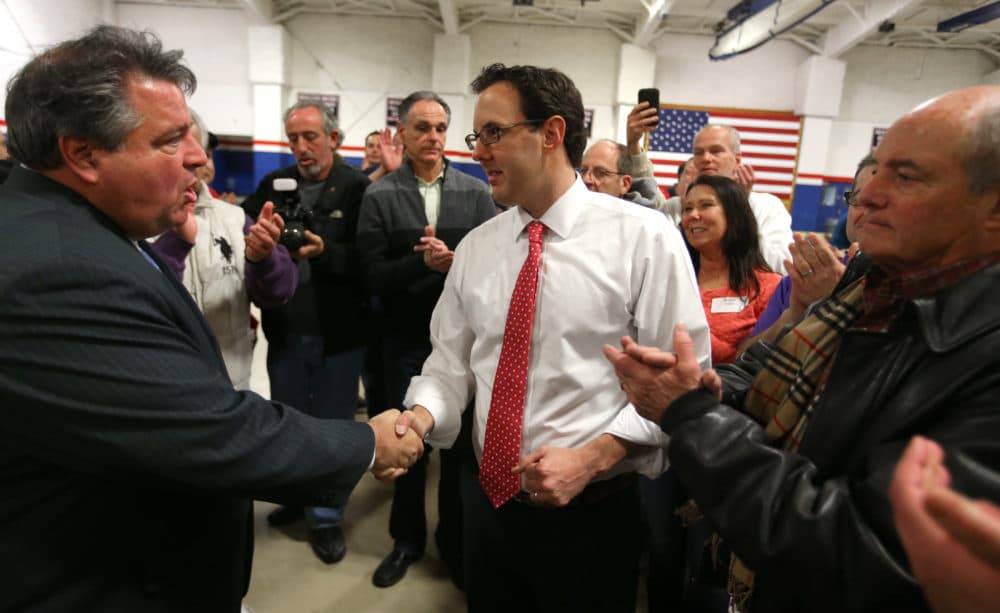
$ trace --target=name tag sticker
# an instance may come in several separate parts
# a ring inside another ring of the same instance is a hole
[[[737,313],[742,311],[748,303],[747,297],[724,297],[722,298],[716,298],[712,300],[711,309],[711,313]]]

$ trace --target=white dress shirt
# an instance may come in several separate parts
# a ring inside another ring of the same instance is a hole
[[[772,194],[761,192],[751,192],[748,199],[758,224],[760,249],[765,260],[775,273],[786,275],[784,259],[792,260],[788,246],[794,241],[791,226],[791,217],[782,201]]]
[[[692,265],[679,233],[661,213],[586,189],[579,177],[540,219],[545,226],[530,352],[521,449],[522,456],[545,446],[577,448],[606,433],[650,447],[619,465],[606,477],[636,469],[652,477],[666,469],[666,437],[658,425],[642,418],[628,402],[612,367],[601,351],[604,343],[618,346],[622,335],[629,335],[641,344],[671,349],[673,324],[684,321],[692,336],[701,367],[709,368],[710,338]],[[433,416],[436,424],[426,441],[443,449],[451,446],[460,431],[460,415],[474,393],[473,443],[477,458],[481,459],[492,389],[513,288],[528,251],[527,224],[534,220],[517,206],[472,230],[460,244],[431,320],[432,353],[423,366],[422,374],[412,379],[403,405],[423,405]]]

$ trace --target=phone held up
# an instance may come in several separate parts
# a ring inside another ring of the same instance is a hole
[[[638,90],[638,103],[648,102],[650,108],[658,109],[660,104],[659,98],[660,94],[659,90],[656,88],[644,88]]]

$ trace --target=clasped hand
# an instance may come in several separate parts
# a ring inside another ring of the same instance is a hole
[[[674,329],[673,343],[675,352],[667,352],[654,347],[640,346],[627,336],[621,339],[622,350],[609,345],[603,345],[605,356],[614,367],[622,387],[628,399],[642,416],[658,424],[669,405],[677,398],[687,392],[702,386],[721,398],[721,380],[713,369],[702,372],[695,353],[693,342],[684,324],[677,324]]]
[[[396,409],[390,409],[379,414],[369,420],[369,424],[375,434],[375,457],[372,469],[374,476],[379,479],[394,479],[406,473],[409,467],[413,465],[420,457],[424,450],[423,437],[412,428],[396,426],[401,412]]]

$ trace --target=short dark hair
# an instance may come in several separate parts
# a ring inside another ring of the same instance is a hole
[[[721,242],[722,251],[729,265],[729,286],[738,293],[748,292],[752,300],[759,295],[761,288],[754,271],[773,272],[761,254],[758,225],[744,189],[732,179],[715,175],[701,175],[688,186],[688,196],[696,186],[704,185],[713,189],[722,205],[727,227]],[[696,269],[699,260],[697,251],[692,250],[692,256],[695,260]]]
[[[450,126],[451,114],[450,108],[445,100],[435,93],[427,90],[413,92],[409,95],[399,104],[398,113],[399,123],[405,126],[407,123],[409,113],[413,105],[418,101],[427,100],[435,102],[441,105],[446,114],[448,123]]]
[[[520,97],[522,115],[529,120],[544,120],[557,115],[562,117],[567,125],[563,144],[571,165],[575,168],[580,166],[586,145],[587,137],[584,127],[584,112],[581,94],[571,79],[557,69],[548,69],[531,66],[506,66],[499,62],[484,68],[472,83],[473,91],[478,94],[498,82],[508,82],[517,90]]]
[[[117,149],[142,120],[133,107],[127,89],[132,79],[147,78],[173,83],[187,95],[194,92],[197,82],[194,73],[181,63],[183,50],[164,51],[161,41],[154,33],[100,24],[80,38],[64,42],[36,56],[17,72],[8,84],[5,108],[10,151],[19,161],[36,170],[52,170],[62,166],[64,161],[59,150],[58,139],[66,136],[93,140],[99,148],[109,151]]]
[[[365,144],[367,144],[367,140],[372,136],[379,136],[382,132],[378,130],[374,130],[366,135],[365,140]]]

